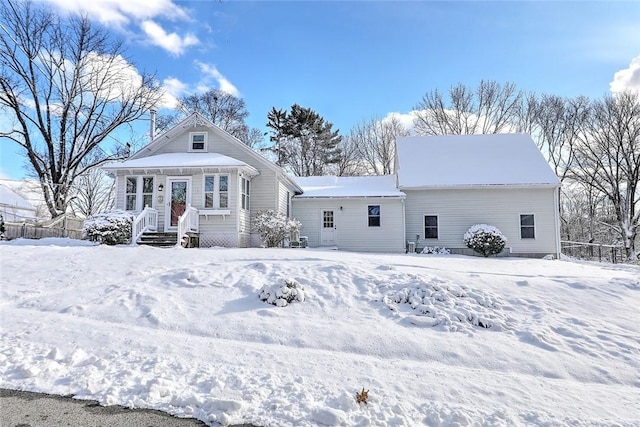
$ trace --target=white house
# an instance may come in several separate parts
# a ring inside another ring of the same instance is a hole
[[[13,222],[34,221],[37,217],[37,208],[30,203],[21,196],[4,184],[0,184],[0,212],[3,216],[4,220],[8,222]]]
[[[463,242],[463,235],[473,224],[484,223],[495,226],[508,238],[508,252],[514,255],[531,256],[558,255],[560,251],[559,188],[560,182],[531,138],[525,134],[499,134],[495,135],[460,135],[398,138],[396,164],[399,190],[406,194],[405,222],[405,236],[408,241],[415,241],[418,247],[431,246],[445,247],[456,253],[469,253]]]
[[[529,136],[520,134],[398,138],[395,175],[359,177],[291,177],[283,170],[199,114],[194,113],[123,162],[111,164],[106,167],[116,179],[116,208],[135,213],[134,241],[162,232],[183,238],[189,234],[198,246],[248,247],[261,245],[260,238],[251,228],[252,217],[260,210],[272,209],[302,221],[302,232],[311,247],[323,246],[356,251],[405,252],[408,242],[414,242],[419,249],[426,246],[446,247],[453,252],[467,253],[461,237],[469,227],[480,222],[498,227],[508,238],[508,253],[526,256],[539,256],[559,253],[558,180]]]

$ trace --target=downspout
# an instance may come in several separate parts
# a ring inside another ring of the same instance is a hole
[[[153,141],[155,137],[156,127],[156,110],[151,108],[150,113],[151,117],[150,118],[150,141]]]
[[[406,250],[407,250],[407,246],[406,225],[406,215],[405,198],[401,198],[402,210],[402,222],[403,238],[402,242],[405,249]]]

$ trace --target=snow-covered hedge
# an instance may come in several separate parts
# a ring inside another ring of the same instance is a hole
[[[260,234],[264,246],[269,247],[277,247],[293,232],[299,231],[302,225],[298,220],[292,218],[288,218],[285,214],[271,210],[257,211],[257,213],[252,221],[254,230]]]
[[[449,250],[443,247],[442,248],[437,246],[431,247],[428,246],[423,249],[421,253],[424,254],[450,254]]]
[[[110,245],[123,244],[129,243],[131,238],[133,217],[131,213],[121,210],[115,210],[113,211],[97,214],[86,219],[83,228],[83,235],[90,240],[96,241]]]
[[[280,307],[284,307],[291,303],[297,301],[302,303],[305,299],[304,289],[293,277],[285,280],[284,285],[266,286],[261,289],[259,297],[261,300],[273,305]]]
[[[499,229],[494,226],[483,224],[476,224],[469,228],[469,229],[464,235],[464,243],[470,248],[486,257],[500,253],[505,247],[508,239],[501,233]]]

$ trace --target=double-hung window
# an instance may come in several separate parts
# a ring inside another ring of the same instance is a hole
[[[212,209],[227,209],[229,205],[228,195],[229,191],[229,175],[209,175],[205,176],[204,189],[204,207]]]
[[[126,179],[125,204],[125,209],[131,211],[139,211],[147,207],[153,207],[154,177],[127,176]]]
[[[189,132],[189,151],[196,152],[206,151],[207,137],[207,132]]]
[[[424,235],[425,239],[438,239],[438,215],[424,215],[424,231],[425,229]]]
[[[380,205],[369,205],[368,208],[368,226],[371,227],[380,227],[381,223],[381,216]]]
[[[250,208],[249,200],[250,188],[250,181],[247,179],[243,177],[242,179],[241,177],[241,208],[245,210],[249,210]]]
[[[522,239],[535,239],[535,223],[534,214],[520,214],[520,233]]]

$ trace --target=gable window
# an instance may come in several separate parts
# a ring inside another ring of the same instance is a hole
[[[424,233],[425,239],[438,239],[438,215],[425,215],[424,217],[425,235]]]
[[[371,227],[380,227],[381,221],[380,209],[380,205],[369,205],[368,208],[368,226]]]
[[[249,210],[250,206],[249,203],[250,185],[250,181],[247,179],[243,177],[241,180],[241,208],[247,210]]]
[[[125,202],[125,210],[133,211],[142,210],[145,206],[153,207],[154,179],[153,177],[148,177],[128,176],[126,179]]]
[[[520,214],[520,230],[522,239],[535,239],[535,222],[533,214]]]
[[[228,208],[228,191],[229,175],[211,175],[209,176],[205,176],[204,189],[204,208],[224,209]]]
[[[206,151],[207,136],[207,132],[190,132],[189,136],[190,138],[190,151]]]

